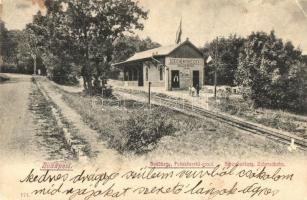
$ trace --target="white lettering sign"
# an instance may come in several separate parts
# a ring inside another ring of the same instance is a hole
[[[203,59],[195,58],[167,58],[166,61],[166,65],[175,65],[179,67],[183,67],[187,68],[195,66],[200,66],[204,65],[204,63]]]

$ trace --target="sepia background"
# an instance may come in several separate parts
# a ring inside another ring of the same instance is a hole
[[[111,109],[111,117],[101,119],[101,107],[91,108],[84,112],[93,101],[81,93],[83,86],[75,87],[65,86],[37,77],[38,85],[32,80],[30,75],[22,75],[8,74],[11,79],[8,83],[3,83],[0,95],[0,132],[1,136],[0,157],[0,200],[34,199],[68,199],[68,196],[26,196],[30,192],[43,186],[50,187],[49,183],[41,184],[36,183],[28,184],[20,183],[29,173],[34,168],[37,174],[43,174],[42,166],[44,162],[63,161],[71,164],[72,171],[62,171],[74,175],[86,168],[87,172],[104,171],[112,172],[117,171],[123,173],[130,170],[138,170],[143,167],[150,167],[154,162],[159,167],[163,167],[165,163],[184,162],[197,162],[212,163],[211,167],[228,162],[272,163],[276,162],[283,163],[282,174],[294,174],[293,181],[263,181],[256,179],[247,179],[229,176],[204,179],[205,182],[218,188],[229,187],[237,182],[244,187],[256,182],[265,187],[271,187],[280,190],[279,195],[272,197],[256,196],[252,199],[282,199],[305,200],[307,196],[307,162],[306,151],[296,150],[275,143],[260,136],[256,137],[211,119],[204,119],[200,122],[194,117],[167,110],[170,114],[174,123],[181,129],[173,134],[164,136],[154,147],[150,146],[144,150],[137,151],[131,154],[121,151],[120,147],[107,144],[102,136],[88,137],[88,142],[92,144],[93,151],[86,159],[73,159],[72,153],[63,147],[61,137],[53,133],[57,132],[57,118],[50,118],[55,109],[59,109],[53,103],[62,105],[61,110],[74,120],[73,126],[68,125],[68,130],[81,137],[89,133],[97,133],[92,129],[107,126],[110,118],[119,119],[126,114],[126,110],[115,111]],[[253,32],[262,31],[269,33],[273,30],[278,38],[282,38],[284,42],[291,41],[295,47],[301,50],[303,55],[307,55],[307,0],[154,0],[140,0],[139,3],[145,10],[149,10],[148,19],[142,21],[145,29],[134,31],[142,39],[150,38],[153,46],[159,44],[163,46],[175,44],[176,32],[181,21],[182,40],[188,39],[201,49],[218,37],[227,37],[232,34],[245,38]],[[33,20],[33,16],[39,11],[46,14],[46,9],[43,0],[0,0],[0,18],[8,30],[22,30]],[[144,186],[173,186],[179,183],[194,185],[198,180],[182,180],[174,178],[166,180],[118,180],[114,182],[120,187],[133,185]],[[136,194],[131,194],[122,199],[207,199],[207,197],[184,194],[175,196],[169,195],[154,195],[144,196]],[[284,129],[290,132],[296,115],[286,115],[281,121]],[[84,120],[84,116],[80,112],[89,115],[97,111],[98,124]],[[234,196],[219,196],[212,199],[246,199],[250,196],[238,194]],[[264,109],[266,117],[276,116],[284,116],[283,111],[270,112]],[[307,124],[306,114],[298,114],[300,124]],[[90,182],[73,186],[91,188]],[[253,168],[243,166],[239,169],[253,169],[257,172],[257,167]],[[265,168],[273,174],[276,167]],[[305,128],[302,135],[307,134]],[[203,132],[208,134],[203,138]],[[43,134],[50,136],[46,139]],[[59,118],[64,117],[59,113]],[[147,101],[147,96],[143,98]]]

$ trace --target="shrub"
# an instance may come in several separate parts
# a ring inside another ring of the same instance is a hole
[[[113,96],[113,91],[112,86],[107,86],[101,91],[103,91],[102,94],[103,97],[109,98]]]
[[[244,115],[248,112],[252,112],[251,103],[244,100],[238,98],[234,98],[230,99],[228,95],[220,97],[218,102],[215,102],[213,106],[219,109],[220,111],[228,113],[232,115],[237,115],[239,116],[243,114]]]
[[[8,81],[10,78],[7,76],[3,74],[0,74],[0,82]]]
[[[171,120],[168,112],[164,110],[160,110],[164,108],[154,108],[150,110],[144,110],[132,111],[127,119],[120,128],[123,136],[123,140],[121,146],[121,151],[128,151],[137,153],[142,153],[147,151],[151,149],[151,147],[155,146],[157,143],[163,136],[172,134],[175,130],[175,129]]]
[[[17,73],[17,66],[13,64],[5,64],[1,66],[0,65],[1,72],[6,73]]]
[[[72,67],[67,65],[67,66],[56,65],[52,70],[49,70],[50,73],[48,77],[53,81],[59,84],[64,85],[76,85],[80,82],[79,81],[77,78],[77,77],[76,73],[73,73],[71,68]]]

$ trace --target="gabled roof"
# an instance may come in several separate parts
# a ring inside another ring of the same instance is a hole
[[[186,44],[188,44],[190,45],[202,55],[202,52],[196,47],[187,39],[186,41],[180,44],[171,45],[167,46],[160,47],[144,51],[136,53],[125,61],[113,64],[114,66],[123,64],[131,62],[144,60],[153,57],[163,56],[167,56],[169,55],[174,51],[180,47]]]

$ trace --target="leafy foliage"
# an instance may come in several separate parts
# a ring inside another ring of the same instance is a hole
[[[66,33],[73,41],[74,60],[78,65],[82,66],[81,73],[83,77],[85,90],[90,94],[100,92],[106,82],[107,76],[110,69],[110,63],[112,59],[113,44],[117,38],[121,36],[125,32],[130,32],[134,29],[142,29],[143,25],[140,21],[140,19],[146,19],[147,15],[147,12],[141,9],[136,2],[129,0],[124,1],[112,0],[96,0],[88,1],[70,0],[66,2],[67,8],[66,14],[64,19],[65,23]]]
[[[123,151],[131,151],[136,153],[140,153],[149,150],[150,146],[156,145],[159,140],[165,135],[169,135],[175,131],[173,124],[167,112],[160,110],[163,108],[155,108],[149,111],[144,110],[140,111],[141,110],[134,111],[130,114],[128,119],[124,122],[120,129],[122,133],[125,140],[121,145]]]
[[[1,50],[0,52],[3,60],[2,67],[2,72],[25,73],[33,73],[33,67],[34,61],[32,56],[31,58],[31,53],[32,49],[30,49],[30,43],[29,32],[25,31],[15,30],[7,30],[1,21],[0,42]],[[37,61],[38,68],[43,69],[40,57]]]
[[[204,54],[207,59],[210,55],[214,61],[209,63],[208,64],[205,71],[205,75],[207,84],[213,85],[214,83],[215,62],[218,62],[217,75],[218,73],[218,85],[234,85],[234,78],[236,70],[238,66],[238,59],[244,43],[244,38],[238,37],[235,35],[231,35],[228,37],[223,37],[216,39],[211,42],[206,44],[202,50]]]
[[[33,23],[27,25],[27,29],[34,33],[37,40],[37,44],[40,49],[40,56],[47,68],[48,76],[55,81],[60,83],[71,82],[70,80],[80,74],[83,78],[85,91],[89,94],[99,93],[105,86],[112,58],[115,40],[122,35],[135,29],[143,29],[142,19],[147,19],[147,12],[140,8],[137,2],[130,0],[121,1],[115,0],[93,0],[89,1],[69,0],[46,0],[45,5],[47,9],[47,14],[43,17],[40,12],[34,17]]]
[[[143,51],[159,47],[162,45],[152,41],[149,37],[142,39],[138,36],[120,36],[114,43],[114,49],[112,57],[112,62],[115,63],[119,62],[124,61],[135,54],[137,52]],[[113,78],[118,78],[119,70],[120,69],[115,68],[111,68],[110,77]]]
[[[8,55],[9,54],[8,51],[9,47],[8,38],[8,31],[6,27],[5,26],[4,22],[0,20],[0,56],[4,57]]]
[[[282,40],[276,37],[274,31],[269,34],[262,32],[252,33],[247,39],[244,45],[244,49],[239,59],[239,64],[236,76],[237,83],[245,88],[244,97],[252,100],[255,106],[284,109],[297,110],[306,109],[307,81],[307,65],[302,60],[301,50],[295,49],[290,41],[284,44]]]
[[[155,42],[154,42],[148,37],[145,39],[140,39],[139,36],[123,36],[119,38],[115,41],[114,47],[113,58],[113,62],[119,62],[124,61],[135,54],[137,52],[143,51],[155,48],[162,46],[161,45]]]

